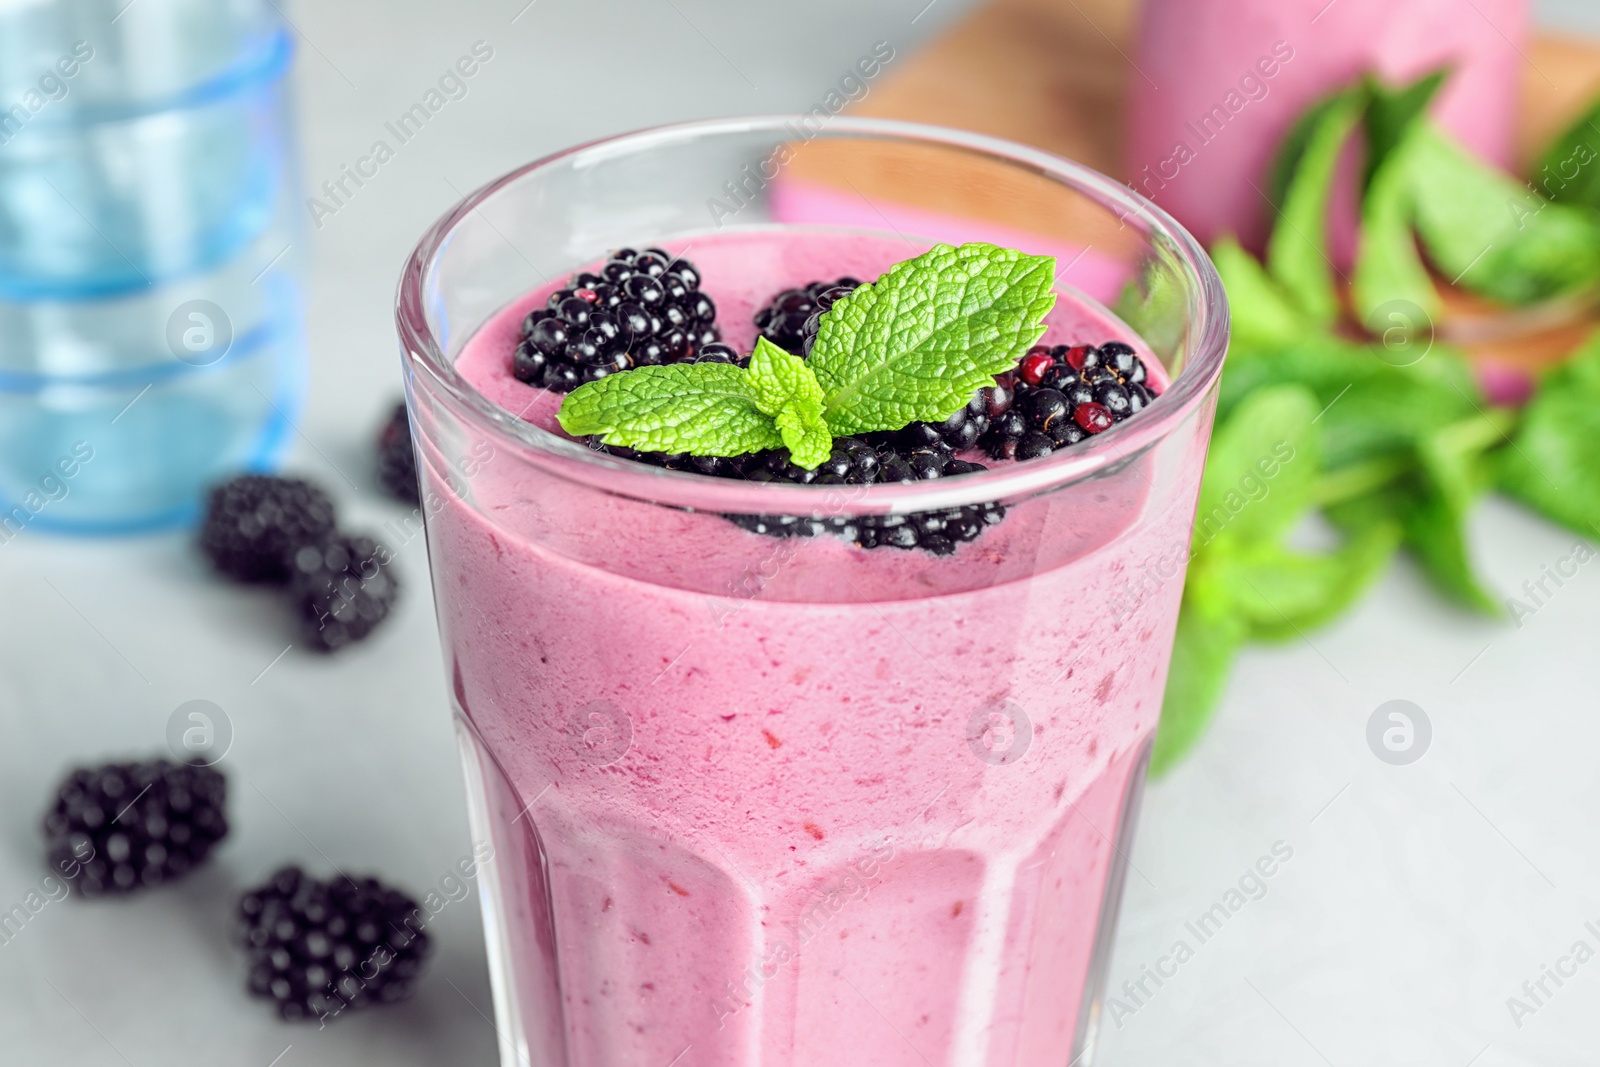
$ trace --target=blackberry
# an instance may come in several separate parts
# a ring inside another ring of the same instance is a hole
[[[748,357],[741,357],[732,346],[715,341],[701,346],[698,352],[693,358],[693,362],[712,362],[728,364],[748,364]]]
[[[72,770],[60,785],[43,823],[48,864],[86,897],[123,893],[172,881],[204,861],[229,830],[225,814],[226,780],[220,772],[205,766],[156,759],[146,762],[114,763]]]
[[[991,410],[997,409],[1003,413],[1011,404],[1011,386],[998,384],[993,387],[978,390],[967,405],[940,423],[913,422],[901,430],[885,435],[870,435],[874,438],[881,437],[907,453],[934,450],[948,455],[966,451],[976,446],[991,425]]]
[[[1100,353],[1102,364],[1116,375],[1120,381],[1144,385],[1147,377],[1147,370],[1132,348],[1123,342],[1111,341],[1100,346]]]
[[[331,652],[364,639],[388,617],[399,591],[388,549],[371,537],[338,535],[299,548],[290,558],[291,575],[288,594],[298,620],[302,640],[317,651]]]
[[[1118,340],[1096,345],[1035,346],[1026,353],[1008,384],[1012,391],[1009,401],[990,413],[988,428],[979,443],[993,459],[1034,459],[1079,442],[1141,412],[1156,396],[1147,384],[1147,369],[1132,347]]]
[[[378,480],[383,489],[398,500],[414,505],[420,505],[420,490],[416,470],[414,449],[405,404],[401,402],[396,405],[380,431],[377,442],[377,470]]]
[[[1065,395],[1055,388],[1039,388],[1031,392],[1028,398],[1028,419],[1032,426],[1041,431],[1048,433],[1054,423],[1066,418],[1069,413],[1069,408]]]
[[[990,434],[990,439],[1017,439],[1023,436],[1028,430],[1029,426],[1027,418],[1020,410],[1013,409],[1006,412],[993,422]]]
[[[1055,447],[1054,442],[1048,435],[1035,430],[1029,430],[1017,443],[1015,454],[1015,458],[1021,460],[1040,458],[1051,453]]]
[[[754,321],[761,335],[770,342],[794,354],[807,356],[820,325],[820,315],[830,309],[835,301],[859,288],[862,283],[856,278],[845,276],[833,282],[815,281],[805,286],[780,292],[755,314]]]
[[[692,360],[698,351],[720,339],[714,302],[699,289],[701,276],[692,263],[659,249],[619,249],[597,272],[579,272],[524,319],[521,337],[512,355],[512,374],[523,382],[564,393],[607,375],[641,366]]]
[[[729,458],[639,452],[591,441],[589,445],[602,452],[664,468],[765,483],[860,485],[927,480],[978,472],[986,467],[954,458],[953,450],[938,432],[914,431],[910,444],[898,439],[905,431],[836,438],[829,458],[810,471],[793,463],[787,450],[782,448]],[[989,502],[904,515],[807,517],[788,515],[727,514],[723,518],[753,533],[779,537],[835,535],[866,549],[881,547],[920,548],[940,555],[951,554],[959,542],[972,540],[1005,517],[1005,505]],[[995,401],[982,389],[967,412]],[[1004,386],[995,387],[1005,399]]]
[[[278,870],[265,884],[245,893],[239,902],[237,936],[249,955],[248,992],[274,1001],[283,1020],[300,1020],[333,1017],[345,1011],[404,999],[421,971],[430,947],[423,913],[413,899],[373,878],[316,880],[294,865]]]
[[[296,548],[330,534],[336,525],[334,503],[320,487],[300,479],[251,474],[238,476],[211,489],[199,533],[199,546],[219,572],[239,581],[281,585],[287,578],[286,556]]]
[[[974,540],[987,527],[1004,519],[1005,506],[994,502],[900,515],[811,517],[758,515],[726,515],[727,519],[752,532],[776,537],[835,535],[866,549],[881,547],[920,548],[938,555],[952,554],[959,542]],[[873,484],[898,481],[909,482],[978,472],[985,469],[982,465],[953,459],[945,452],[931,448],[904,454],[890,443],[875,444],[864,438],[836,438],[830,458],[811,472],[794,465],[784,448],[758,454],[743,476],[752,481],[806,484]]]

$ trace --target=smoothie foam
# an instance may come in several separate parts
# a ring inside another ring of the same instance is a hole
[[[424,492],[443,502],[428,520],[435,591],[473,778],[497,853],[500,928],[491,932],[516,1056],[544,1065],[825,1065],[1058,1065],[1070,1058],[1094,966],[1108,883],[1126,862],[1115,845],[1159,712],[1208,426],[1195,419],[1177,449],[1140,453],[1105,475],[1009,505],[1005,520],[946,558],[885,548],[868,552],[831,536],[785,540],[756,536],[715,515],[622,499],[533,469],[491,448],[471,473],[453,469],[423,441]],[[889,235],[768,229],[720,234],[672,247],[698,264],[728,342],[748,351],[754,310],[778,289],[846,274],[869,278],[926,248]],[[544,289],[502,310],[464,347],[456,367],[489,401],[548,429],[560,400],[514,380],[508,359],[522,316]],[[1043,343],[1127,339],[1158,375],[1150,354],[1104,309],[1064,292]]]

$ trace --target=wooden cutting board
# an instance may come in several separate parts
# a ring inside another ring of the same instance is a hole
[[[1131,0],[989,0],[914,54],[896,60],[853,113],[918,121],[969,129],[1031,144],[1077,160],[1113,176],[1124,177],[1123,116],[1139,5]],[[1534,37],[1522,87],[1522,119],[1517,128],[1516,159],[1524,166],[1600,92],[1600,43],[1542,33]],[[954,198],[978,198],[968,205],[976,215],[1037,230],[1040,217],[1014,189],[998,190],[975,174],[938,190],[921,188],[913,199],[930,207],[955,208]],[[1475,357],[1524,366],[1543,364],[1571,350],[1592,324],[1569,322],[1559,327],[1513,329],[1514,337],[1473,345]],[[877,177],[856,175],[860,192],[905,200],[906,183],[890,159]],[[1468,316],[1485,310],[1464,296],[1450,302]]]

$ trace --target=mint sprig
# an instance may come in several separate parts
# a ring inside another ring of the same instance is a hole
[[[836,435],[898,429],[914,421],[942,421],[971,399],[973,392],[1010,368],[1044,332],[1043,319],[1055,304],[1053,260],[979,242],[955,247],[943,245],[893,267],[873,284],[861,286],[823,314],[809,363],[824,391],[827,422]]]
[[[824,393],[815,375],[805,360],[782,349],[762,337],[757,342],[748,368],[747,379],[762,411],[774,418],[777,429],[794,462],[806,469],[813,469],[831,454],[832,435],[824,417]]]
[[[1307,111],[1284,140],[1268,186],[1280,211],[1264,265],[1229,238],[1214,246],[1213,257],[1231,299],[1232,337],[1201,494],[1199,528],[1216,528],[1231,490],[1242,510],[1210,539],[1199,536],[1190,561],[1152,767],[1167,768],[1194,744],[1217,706],[1236,653],[1249,642],[1297,638],[1349,609],[1401,546],[1410,551],[1437,588],[1459,605],[1502,618],[1526,609],[1513,599],[1502,603],[1478,573],[1466,529],[1472,507],[1492,485],[1587,539],[1600,531],[1600,468],[1594,461],[1594,442],[1600,438],[1600,332],[1548,376],[1522,411],[1489,403],[1465,359],[1431,329],[1444,304],[1437,290],[1447,283],[1514,305],[1600,289],[1600,127],[1600,101],[1547,151],[1533,188],[1473,157],[1435,124],[1427,111],[1444,78],[1435,73],[1408,85],[1388,86],[1371,79],[1339,90]],[[1352,319],[1324,261],[1329,161],[1349,130],[1351,100],[1364,101],[1357,132],[1366,149],[1359,253],[1348,296]],[[1291,545],[1290,528],[1316,510],[1344,535],[1333,552],[1304,553]],[[1270,481],[1242,462],[1276,437],[1295,441],[1296,459]]]
[[[1333,96],[1312,110],[1297,129],[1300,140],[1293,146],[1294,160],[1279,160],[1277,170],[1285,184],[1278,209],[1280,220],[1271,233],[1267,250],[1267,269],[1308,320],[1320,326],[1332,325],[1340,310],[1327,248],[1326,219],[1340,156],[1347,138],[1360,121],[1367,104],[1365,90],[1358,86]]]
[[[571,436],[598,435],[604,443],[647,451],[728,457],[783,446],[797,465],[813,470],[830,456],[834,436],[900,428],[916,420],[941,422],[965,405],[975,391],[1012,367],[1044,331],[1043,319],[1054,304],[1054,260],[978,242],[955,247],[943,244],[891,268],[877,282],[862,286],[824,313],[809,361],[760,339],[747,369],[727,364],[697,363],[638,368],[581,386],[566,397],[556,418]]]
[[[1329,491],[1323,468],[1327,422],[1320,397],[1304,384],[1288,382],[1259,386],[1237,403],[1215,432],[1206,462],[1186,584],[1151,767],[1159,774],[1181,758],[1200,736],[1215,710],[1235,656],[1247,641],[1289,640],[1332,619],[1349,607],[1383,571],[1401,539],[1399,524],[1383,515],[1351,532],[1340,547],[1330,552],[1305,552],[1285,544],[1288,535]]]
[[[556,416],[564,431],[576,437],[599,435],[605,443],[644,451],[735,456],[783,445],[783,439],[771,415],[763,410],[744,370],[731,364],[703,363],[644,367],[599,379],[568,394]]]
[[[1596,464],[1594,442],[1600,439],[1600,331],[1587,340],[1570,362],[1547,375],[1529,406],[1514,437],[1515,447],[1500,453],[1497,473],[1500,489],[1551,519],[1590,539],[1600,532],[1600,464]]]

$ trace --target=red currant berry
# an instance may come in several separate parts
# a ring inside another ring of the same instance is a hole
[[[1098,403],[1091,402],[1078,405],[1073,412],[1074,421],[1085,431],[1090,434],[1096,434],[1110,428],[1115,421],[1107,408]]]
[[[1019,375],[1030,386],[1039,386],[1045,373],[1054,365],[1054,360],[1048,349],[1042,346],[1035,346],[1027,352],[1020,364]]]

